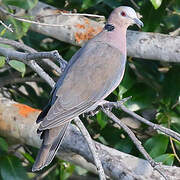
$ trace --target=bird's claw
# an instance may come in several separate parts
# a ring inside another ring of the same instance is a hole
[[[132,98],[132,96],[128,96],[130,97],[127,97],[117,102],[111,102],[104,100],[100,101],[97,106],[94,106],[86,112],[84,114],[85,116],[90,117],[94,116],[95,115],[99,112],[100,109],[104,109],[107,110],[112,111],[113,106],[114,107],[119,108],[119,106],[123,104],[131,98]]]
[[[97,108],[90,111],[84,113],[84,115],[88,117],[92,117],[96,115],[99,111],[99,110],[98,106]]]

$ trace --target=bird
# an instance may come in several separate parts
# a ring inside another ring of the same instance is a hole
[[[42,144],[39,151],[32,169],[33,172],[38,171],[50,164],[53,159],[63,140],[68,126],[73,119],[84,113],[89,111],[94,106],[98,106],[100,102],[106,98],[120,83],[124,74],[126,63],[126,34],[127,28],[131,25],[136,24],[140,27],[143,26],[143,22],[138,18],[134,9],[127,6],[121,6],[114,9],[110,15],[104,27],[101,32],[91,39],[73,55],[59,79],[55,85],[51,93],[51,96],[48,103],[38,117],[36,122],[40,124],[37,133],[41,133]]]

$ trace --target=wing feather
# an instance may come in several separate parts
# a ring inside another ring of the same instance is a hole
[[[48,126],[48,129],[54,128],[55,127],[60,126],[73,119],[75,118],[73,117],[76,117],[86,111],[87,108],[91,106],[92,105],[87,104],[81,108],[78,108],[75,112],[75,110],[68,112],[70,111],[66,111],[65,115],[64,113],[63,116],[54,117],[54,119],[57,121],[53,121],[48,119],[45,119],[49,117],[44,117],[46,118],[42,121],[46,121],[45,127],[44,128],[43,123],[41,123],[38,129],[41,131],[47,129]],[[48,125],[47,123],[48,121]]]
[[[94,42],[92,43],[90,42],[83,48],[77,53],[78,55],[73,56],[71,60],[69,65],[59,83],[60,87],[58,89],[57,85],[52,96],[57,97],[55,102],[48,112],[46,116],[41,123],[39,129],[42,130],[53,128],[73,119],[84,112],[90,107],[98,101],[104,98],[114,90],[120,82],[124,73],[126,58],[119,50],[112,46],[106,43],[102,42]]]

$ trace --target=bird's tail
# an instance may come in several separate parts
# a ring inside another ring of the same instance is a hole
[[[62,141],[68,126],[70,122],[68,122],[58,127],[50,129],[44,130],[42,136],[43,142],[37,156],[34,164],[32,168],[32,172],[40,170],[46,166],[50,164],[54,157]]]

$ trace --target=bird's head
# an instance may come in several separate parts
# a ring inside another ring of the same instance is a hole
[[[125,6],[121,6],[113,10],[113,12],[111,14],[108,19],[108,23],[113,25],[116,26],[122,26],[127,28],[129,26],[135,24],[139,27],[143,27],[143,22],[139,20],[135,11],[131,7]]]

